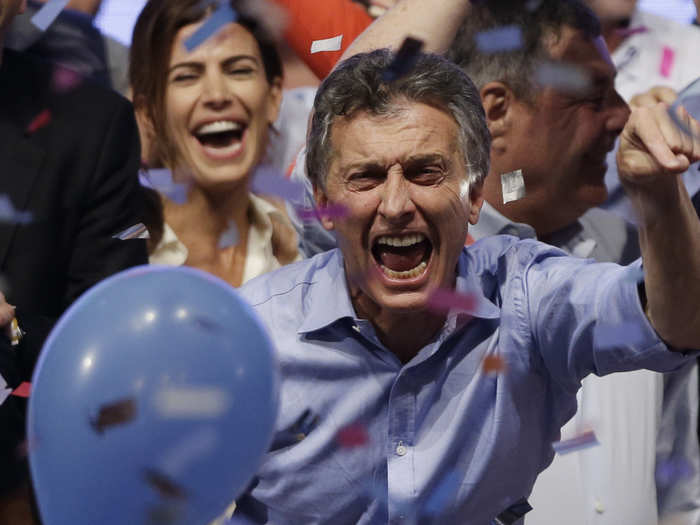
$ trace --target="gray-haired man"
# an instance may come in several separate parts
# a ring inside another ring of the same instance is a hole
[[[249,492],[239,500],[240,513],[258,523],[389,523],[440,516],[440,522],[485,523],[497,516],[521,515],[520,500],[529,493],[537,475],[551,460],[559,429],[575,410],[575,393],[584,375],[649,367],[663,371],[675,369],[693,359],[665,345],[662,337],[677,348],[700,347],[698,312],[689,299],[667,314],[662,307],[682,290],[700,292],[700,280],[692,268],[700,264],[700,225],[686,194],[673,196],[676,185],[669,148],[694,160],[700,155],[700,143],[657,142],[649,130],[667,129],[664,114],[643,114],[644,127],[633,119],[622,151],[635,162],[623,162],[621,170],[641,206],[657,208],[654,226],[645,231],[646,302],[639,294],[634,269],[571,258],[544,244],[496,236],[463,250],[468,224],[477,222],[482,199],[482,178],[488,166],[489,136],[476,89],[460,69],[437,56],[422,56],[408,75],[390,84],[382,76],[394,57],[386,50],[355,56],[340,65],[319,88],[309,140],[309,170],[320,205],[343,203],[351,213],[346,219],[325,217],[324,226],[337,232],[339,248],[259,278],[240,289],[265,322],[278,349],[282,373],[280,415],[272,448]],[[471,304],[445,312],[426,306],[437,289],[468,294]],[[623,324],[638,335],[634,345],[604,337],[611,327]],[[508,373],[493,376],[481,367],[484,359],[506,363]],[[671,210],[659,211],[658,194],[677,199]],[[656,230],[658,224],[684,233],[670,241]],[[664,239],[663,253],[654,245]]]

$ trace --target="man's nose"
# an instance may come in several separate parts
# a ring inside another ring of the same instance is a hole
[[[403,170],[397,166],[390,169],[384,184],[381,203],[380,202],[379,213],[389,222],[395,224],[410,221],[416,210],[411,193],[411,183],[405,178]]]

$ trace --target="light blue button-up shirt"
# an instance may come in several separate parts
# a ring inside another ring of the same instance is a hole
[[[238,513],[256,523],[287,524],[411,523],[416,516],[423,522],[487,524],[505,509],[529,494],[537,474],[553,460],[552,442],[559,440],[559,429],[576,411],[576,393],[584,376],[647,367],[661,372],[677,369],[693,357],[669,351],[648,322],[639,301],[636,278],[639,269],[566,257],[559,249],[534,241],[497,236],[479,241],[462,252],[457,269],[456,290],[476,295],[476,305],[471,312],[450,312],[440,333],[406,365],[380,343],[369,320],[358,319],[349,297],[341,252],[334,250],[257,278],[240,289],[267,327],[278,352],[281,369],[281,404],[273,444],[249,491],[239,499]],[[500,356],[508,369],[494,376],[481,370],[486,356]],[[366,431],[367,443],[352,446],[343,437],[348,428]],[[615,336],[615,327],[625,330],[624,337]]]

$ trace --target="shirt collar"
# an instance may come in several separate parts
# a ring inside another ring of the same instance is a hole
[[[486,201],[484,201],[480,213],[478,223],[469,228],[469,233],[477,240],[489,236],[499,234],[504,234],[516,236],[520,239],[536,239],[536,234],[534,228],[527,224],[513,222],[499,212]]]
[[[343,319],[350,319],[357,322],[357,316],[351,301],[345,273],[342,253],[336,248],[331,253],[323,266],[316,268],[312,286],[310,286],[305,301],[308,306],[298,333],[302,334],[309,333],[325,328]],[[500,308],[484,294],[485,290],[490,296],[495,288],[484,275],[474,273],[478,268],[478,264],[465,248],[462,253],[458,262],[458,272],[456,280],[456,292],[464,294],[471,294],[475,299],[475,307],[468,311],[462,310],[448,312],[448,317],[467,316],[488,319],[500,318]]]

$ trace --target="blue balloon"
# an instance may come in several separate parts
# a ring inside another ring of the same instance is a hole
[[[278,366],[271,341],[254,313],[229,284],[196,269],[143,266],[114,275],[89,290],[66,311],[47,339],[34,374],[28,413],[31,473],[44,525],[113,524],[207,524],[220,515],[249,484],[270,445],[278,407]]]

